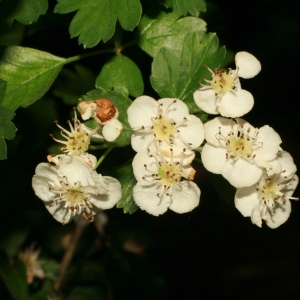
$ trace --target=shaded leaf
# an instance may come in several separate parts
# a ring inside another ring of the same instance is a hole
[[[234,200],[235,195],[236,191],[236,188],[231,185],[222,175],[210,173],[214,186],[218,194],[219,198],[222,202],[228,203]]]
[[[202,19],[191,17],[180,18],[180,14],[178,11],[168,12],[161,10],[161,6],[155,6],[150,12],[142,17],[139,27],[140,34],[138,44],[141,48],[151,56],[155,56],[159,50],[163,47],[167,48],[179,55],[182,50],[183,42],[187,34],[193,32],[197,33],[200,40],[206,31],[206,23]]]
[[[12,265],[5,254],[1,249],[0,254],[0,273],[10,293],[15,300],[24,300],[28,299],[28,287],[26,279],[26,272],[24,264],[20,261],[17,261]]]
[[[17,129],[11,120],[12,120],[15,115],[16,114],[6,107],[0,106],[0,159],[2,160],[7,158],[7,153],[6,144],[4,140],[4,138],[10,140],[14,138],[15,137],[15,133]]]
[[[188,0],[190,1],[182,0],[173,0],[173,9],[177,9],[182,15],[186,15],[189,13],[194,16],[197,17],[199,16],[200,12],[201,11],[205,12],[206,10],[206,4],[204,0]]]
[[[70,25],[69,30],[71,37],[79,36],[79,44],[83,44],[84,48],[90,48],[95,46],[101,41],[106,42],[113,36],[117,19],[118,18],[123,29],[132,31],[138,24],[141,16],[141,5],[139,0],[63,0],[59,0],[54,11],[57,13],[63,14],[79,10],[74,17]]]
[[[27,25],[33,22],[37,21],[40,15],[45,14],[48,8],[48,0],[2,0],[0,3],[0,36],[7,32],[10,28],[14,20],[15,19],[20,22]]]
[[[4,99],[6,87],[6,83],[7,84],[4,80],[0,79],[0,105]]]
[[[93,72],[89,69],[80,64],[74,64],[74,71],[66,68],[63,68],[59,74],[57,79],[55,80],[53,92],[54,95],[62,99],[65,104],[69,105],[76,106],[81,95],[94,88],[94,85],[96,77]]]
[[[21,23],[25,24],[27,25],[32,23],[33,22],[37,21],[40,15],[45,14],[48,8],[48,1],[46,0],[20,0],[22,1],[17,1],[20,3],[16,12],[16,14],[15,19]]]
[[[133,199],[133,188],[136,184],[136,180],[133,173],[132,165],[132,161],[130,159],[130,161],[118,168],[113,171],[113,176],[117,178],[120,182],[122,186],[122,197],[121,199],[116,205],[117,208],[122,208],[124,213],[126,213],[133,214],[138,208]]]
[[[88,101],[91,100],[96,100],[100,98],[104,98],[110,100],[115,106],[119,112],[118,120],[122,123],[123,129],[121,133],[116,140],[110,143],[106,141],[104,142],[111,147],[122,147],[130,144],[131,140],[132,130],[128,122],[127,118],[127,109],[132,102],[130,99],[121,94],[114,91],[107,91],[103,89],[96,89],[87,93],[86,95],[82,96],[80,100]],[[95,128],[99,125],[95,120],[94,122],[88,121],[87,127]]]
[[[20,106],[25,107],[33,103],[44,95],[50,87],[66,60],[66,59],[55,56],[45,52],[29,48],[14,46],[3,48],[1,46],[0,51],[1,62],[0,60],[0,78],[4,79],[7,83],[7,87],[5,97],[2,105],[9,108],[14,111]]]
[[[151,82],[154,89],[159,93],[160,97],[172,97],[181,99],[189,106],[191,114],[201,111],[195,104],[193,98],[193,93],[200,87],[199,82],[201,80],[205,77],[209,77],[209,73],[207,66],[213,69],[220,66],[225,54],[225,48],[223,47],[218,49],[218,37],[214,34],[208,34],[200,41],[196,33],[191,33],[186,36],[181,54],[177,55],[174,51],[163,47],[154,58],[152,68]]]
[[[138,67],[132,60],[125,56],[121,55],[116,55],[118,56],[113,57],[110,61],[105,64],[101,71],[96,80],[96,88],[103,88],[109,90],[116,90],[122,93],[126,96],[129,94],[135,97],[142,95],[144,88],[143,80],[142,75]]]

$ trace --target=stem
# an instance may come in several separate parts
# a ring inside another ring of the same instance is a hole
[[[75,223],[76,225],[75,230],[73,234],[72,239],[66,252],[65,253],[63,258],[61,262],[61,266],[60,273],[55,282],[54,283],[54,290],[57,291],[59,290],[65,277],[69,265],[75,252],[76,247],[78,243],[80,237],[83,232],[84,228],[89,224],[86,220],[82,218],[78,218],[78,219]]]
[[[97,145],[99,146],[93,145],[89,145],[89,150],[93,150],[106,149],[107,147],[107,145],[103,144],[101,145]]]
[[[97,55],[105,53],[113,53],[117,50],[113,49],[107,49],[103,50],[99,50],[84,54],[71,57],[66,59],[65,65],[66,64],[71,63],[78,60],[83,59],[88,57]]]
[[[107,149],[103,155],[101,156],[97,162],[97,163],[94,169],[96,170],[101,163],[109,153],[114,147],[109,147],[111,148],[107,148]]]

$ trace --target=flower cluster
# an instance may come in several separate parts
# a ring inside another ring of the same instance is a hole
[[[237,70],[222,70],[210,71],[213,79],[205,81],[210,84],[202,87],[194,93],[195,103],[203,110],[211,114],[221,113],[222,117],[217,117],[204,124],[206,143],[203,147],[201,156],[204,167],[209,171],[216,174],[220,174],[236,188],[235,203],[237,209],[245,216],[249,216],[254,224],[261,227],[263,219],[269,227],[274,228],[278,227],[288,219],[291,209],[290,199],[299,199],[291,197],[298,183],[298,178],[295,174],[296,170],[292,157],[280,147],[281,138],[268,124],[258,129],[239,117],[250,111],[254,103],[253,97],[248,91],[242,90],[238,77],[250,78],[258,74],[261,68],[259,61],[252,55],[246,52],[238,52],[235,58]]]
[[[121,198],[121,186],[117,179],[107,176],[103,176],[95,171],[97,163],[97,158],[93,155],[87,153],[91,138],[104,139],[97,132],[98,128],[94,129],[88,128],[77,119],[76,111],[74,109],[74,126],[69,120],[70,131],[66,130],[56,122],[57,126],[61,129],[61,134],[67,140],[60,140],[55,138],[51,135],[55,141],[65,145],[59,150],[66,153],[54,156],[48,154],[48,163],[40,163],[36,168],[32,181],[32,185],[36,195],[44,202],[47,209],[59,223],[65,224],[71,221],[74,216],[81,216],[91,223],[94,219],[94,215],[101,212],[101,210],[112,208]]]
[[[183,213],[188,212],[198,206],[200,199],[200,191],[197,185],[191,181],[194,177],[195,171],[190,164],[194,158],[195,154],[192,150],[200,146],[204,139],[204,128],[202,123],[199,118],[189,114],[188,108],[182,100],[171,98],[164,98],[157,101],[151,97],[145,96],[141,96],[134,100],[132,104],[128,109],[128,121],[134,131],[131,139],[132,147],[137,153],[133,160],[133,170],[137,183],[133,190],[133,199],[140,208],[155,216],[165,213],[169,209],[179,213]],[[181,180],[184,178],[188,180]]]

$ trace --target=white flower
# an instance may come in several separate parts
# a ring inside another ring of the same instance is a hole
[[[251,93],[241,88],[240,82],[238,77],[247,78],[251,78],[257,75],[261,69],[261,64],[253,55],[247,52],[238,52],[235,57],[235,61],[237,69],[235,70],[229,69],[229,71],[216,69],[215,72],[208,68],[212,76],[212,80],[205,80],[208,84],[203,86],[194,93],[194,99],[196,104],[204,111],[210,114],[220,114],[225,117],[230,117],[234,118],[242,116],[250,111],[255,103]]]
[[[133,172],[138,182],[137,183],[133,190],[133,196],[134,200],[139,207],[152,215],[157,216],[166,212],[168,208],[177,213],[185,213],[190,211],[199,205],[200,197],[200,191],[198,187],[195,183],[190,181],[194,178],[195,170],[189,165],[182,165],[178,158],[176,159],[172,157],[168,159],[162,155],[158,156],[149,154],[147,150],[145,149],[137,153],[133,160]],[[189,179],[181,181],[182,177]]]
[[[47,163],[40,163],[37,167],[32,180],[32,185],[36,195],[45,202],[46,207],[56,220],[64,224],[70,222],[73,217],[77,215],[81,215],[89,221],[93,221],[93,216],[102,209],[108,209],[113,207],[121,198],[121,184],[114,178],[100,175],[80,156],[57,155],[50,160],[54,165]]]
[[[120,134],[123,129],[123,125],[121,123],[117,118],[118,118],[119,113],[117,109],[113,103],[109,100],[104,98],[100,98],[100,99],[88,101],[81,101],[78,106],[81,112],[81,116],[83,120],[88,120],[89,118],[93,118],[100,124],[102,128],[102,132],[104,139],[110,142],[114,141]]]
[[[56,124],[61,130],[61,135],[67,140],[62,140],[56,139],[51,133],[50,135],[56,142],[66,145],[60,148],[61,151],[69,154],[70,155],[81,155],[85,154],[88,149],[90,142],[91,137],[100,139],[104,138],[98,134],[96,129],[90,129],[80,122],[77,118],[76,110],[74,108],[74,127],[71,122],[72,121],[68,121],[69,126],[71,131],[68,131],[58,124],[56,120]]]
[[[291,206],[290,199],[299,200],[298,198],[291,197],[298,184],[298,178],[295,174],[296,170],[296,166],[294,165],[293,160],[289,153],[285,152],[280,152],[278,158],[278,159],[282,166],[282,170],[279,174],[275,174],[270,177],[265,173],[257,184],[250,187],[237,189],[235,197],[235,207],[241,212],[244,217],[251,217],[252,223],[260,227],[262,226],[262,220],[265,220],[266,224],[271,228],[276,228],[285,222],[289,217],[291,210]]]
[[[258,129],[254,127],[244,120],[239,118],[235,120],[217,117],[216,118],[204,124],[207,143],[204,145],[201,156],[204,167],[209,171],[216,174],[222,174],[234,187],[238,188],[250,186],[258,182],[263,173],[263,169],[270,170],[270,175],[272,172],[272,167],[278,169],[276,161],[278,151],[282,148],[278,145],[282,142],[279,136],[270,126],[266,125]]]
[[[204,139],[204,128],[200,119],[193,115],[190,115],[186,104],[182,100],[171,98],[164,98],[157,101],[149,96],[143,96],[136,98],[127,110],[129,123],[135,132],[133,134],[131,139],[132,147],[137,152],[143,149],[159,146],[165,143],[169,146],[176,145],[182,149],[186,148],[187,150],[194,149],[200,146]]]

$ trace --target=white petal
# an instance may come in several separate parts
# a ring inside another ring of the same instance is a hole
[[[259,199],[257,191],[254,185],[250,187],[242,188],[238,188],[236,192],[234,202],[235,202],[235,206],[241,213],[244,217],[250,217],[252,213],[254,206],[259,204]]]
[[[261,70],[261,65],[257,58],[248,52],[242,51],[243,52],[238,52],[235,57],[235,63],[238,69],[238,76],[246,79],[251,78],[257,75]]]
[[[91,118],[97,107],[97,104],[93,101],[83,101],[78,104],[81,116],[83,120],[87,120],[87,119]]]
[[[56,196],[56,194],[50,191],[49,188],[49,181],[50,181],[59,186],[59,182],[58,175],[56,169],[56,167],[51,165],[47,163],[40,163],[37,167],[35,171],[35,175],[33,177],[32,182],[32,186],[34,190],[37,197],[44,201],[49,201],[53,200]]]
[[[113,207],[121,198],[122,194],[121,193],[121,186],[120,182],[116,179],[112,177],[107,176],[103,176],[102,178],[105,185],[106,185],[108,192],[104,194],[92,195],[91,196],[90,202],[98,208],[101,209],[109,209]]]
[[[268,162],[266,170],[269,177],[270,176],[271,176],[275,174],[278,174],[282,171],[282,167],[278,159],[275,159],[273,160],[269,162]]]
[[[191,211],[196,207],[199,205],[200,199],[200,190],[196,184],[194,182],[186,180],[174,185],[172,191],[172,200],[171,204],[169,208],[175,212],[178,213],[185,213]]]
[[[183,148],[187,148],[187,143],[191,149],[195,149],[201,145],[204,139],[204,127],[202,121],[197,117],[193,115],[187,115],[186,117],[187,121],[182,124],[183,125],[177,127],[177,130],[181,133],[179,133],[181,138],[183,139],[186,144],[182,143],[179,139],[175,139],[175,144],[176,144],[183,147]]]
[[[130,125],[134,130],[138,130],[139,129],[143,126],[151,126],[152,124],[152,118],[157,116],[158,108],[159,104],[156,100],[148,96],[143,96],[136,98],[133,102],[129,107],[127,111],[128,117],[128,121]]]
[[[248,161],[242,158],[241,158],[234,161],[228,160],[224,165],[222,172],[223,177],[227,179],[231,185],[232,185],[237,188],[248,187],[257,183],[261,177],[263,173],[263,170],[259,167],[254,164],[249,163]]]
[[[205,112],[211,114],[218,114],[216,102],[216,97],[215,93],[212,88],[208,88],[206,89],[202,89],[198,90],[193,94],[195,103],[200,108]]]
[[[63,202],[59,202],[55,205],[53,205],[51,206],[46,204],[46,207],[50,214],[59,222],[63,224],[66,224],[70,222],[73,218],[74,217],[69,209],[64,209],[63,207],[65,203]]]
[[[201,155],[202,162],[205,168],[209,171],[216,174],[221,174],[222,170],[223,167],[226,161],[226,155],[227,151],[225,148],[217,147],[214,146],[208,143],[204,145]]]
[[[166,212],[169,207],[171,203],[170,196],[165,195],[161,198],[157,196],[161,191],[161,186],[155,183],[149,183],[145,182],[138,182],[135,186],[133,190],[133,198],[136,204],[143,210],[144,210],[150,214],[157,216],[162,214]]]
[[[254,104],[254,99],[251,93],[245,90],[241,89],[240,89],[235,92],[229,92],[225,93],[220,102],[217,109],[220,114],[225,117],[229,117],[233,118],[240,117],[249,112],[252,108]]]
[[[261,228],[262,227],[262,223],[261,208],[259,205],[260,204],[258,204],[254,206],[251,216],[251,219],[252,223],[256,225]]]
[[[265,125],[259,129],[259,133],[257,137],[257,144],[261,144],[261,147],[260,147],[252,152],[255,156],[255,160],[260,161],[270,161],[277,158],[277,154],[280,149],[279,145],[282,142],[280,137],[277,132],[274,131],[274,129],[267,125]]]
[[[273,214],[269,212],[268,212],[266,220],[265,220],[267,225],[271,228],[273,229],[278,227],[284,223],[286,222],[290,215],[291,211],[291,204],[289,200],[286,200],[286,203],[282,206],[277,206],[275,209],[275,213]]]
[[[157,165],[156,161],[154,157],[150,157],[147,150],[143,149],[136,154],[132,162],[133,172],[135,177],[137,181],[143,181],[143,177],[147,177],[150,173],[146,170],[153,170],[153,173],[157,173]],[[146,164],[146,169],[145,167]]]
[[[150,147],[150,145],[154,139],[154,137],[153,132],[144,133],[140,132],[134,132],[131,137],[131,145],[134,151],[138,152],[149,147]]]
[[[174,159],[179,158],[182,165],[186,165],[191,163],[195,157],[195,153],[192,151],[187,149],[183,152],[183,148],[175,145],[172,145],[172,147],[165,142],[161,142],[158,147],[153,148],[153,151],[150,151],[150,153],[155,153],[155,149],[158,153],[157,154],[161,153],[167,159],[171,159],[171,157],[176,158]]]
[[[284,170],[284,176],[288,177],[295,173],[297,170],[296,164],[295,166],[292,156],[287,152],[285,151],[280,151],[278,154],[278,160],[282,167],[282,170]],[[279,173],[278,171],[277,173]]]
[[[175,123],[178,123],[182,121],[184,117],[186,117],[189,113],[189,111],[187,105],[181,100],[174,98],[163,98],[157,101],[159,102],[159,103],[164,105],[161,106],[162,112],[163,117],[174,120]],[[172,102],[177,101],[174,103]]]
[[[209,121],[204,124],[205,134],[205,139],[210,143],[216,146],[220,146],[220,141],[216,137],[220,130],[219,128],[221,128],[221,133],[223,136],[227,136],[231,130],[232,130],[237,126],[235,122],[231,119],[229,119],[221,117],[217,117],[212,120]]]
[[[112,119],[108,121],[107,121],[102,130],[103,138],[109,142],[110,142],[114,141],[120,134],[123,129],[123,126],[121,122],[117,119]]]

